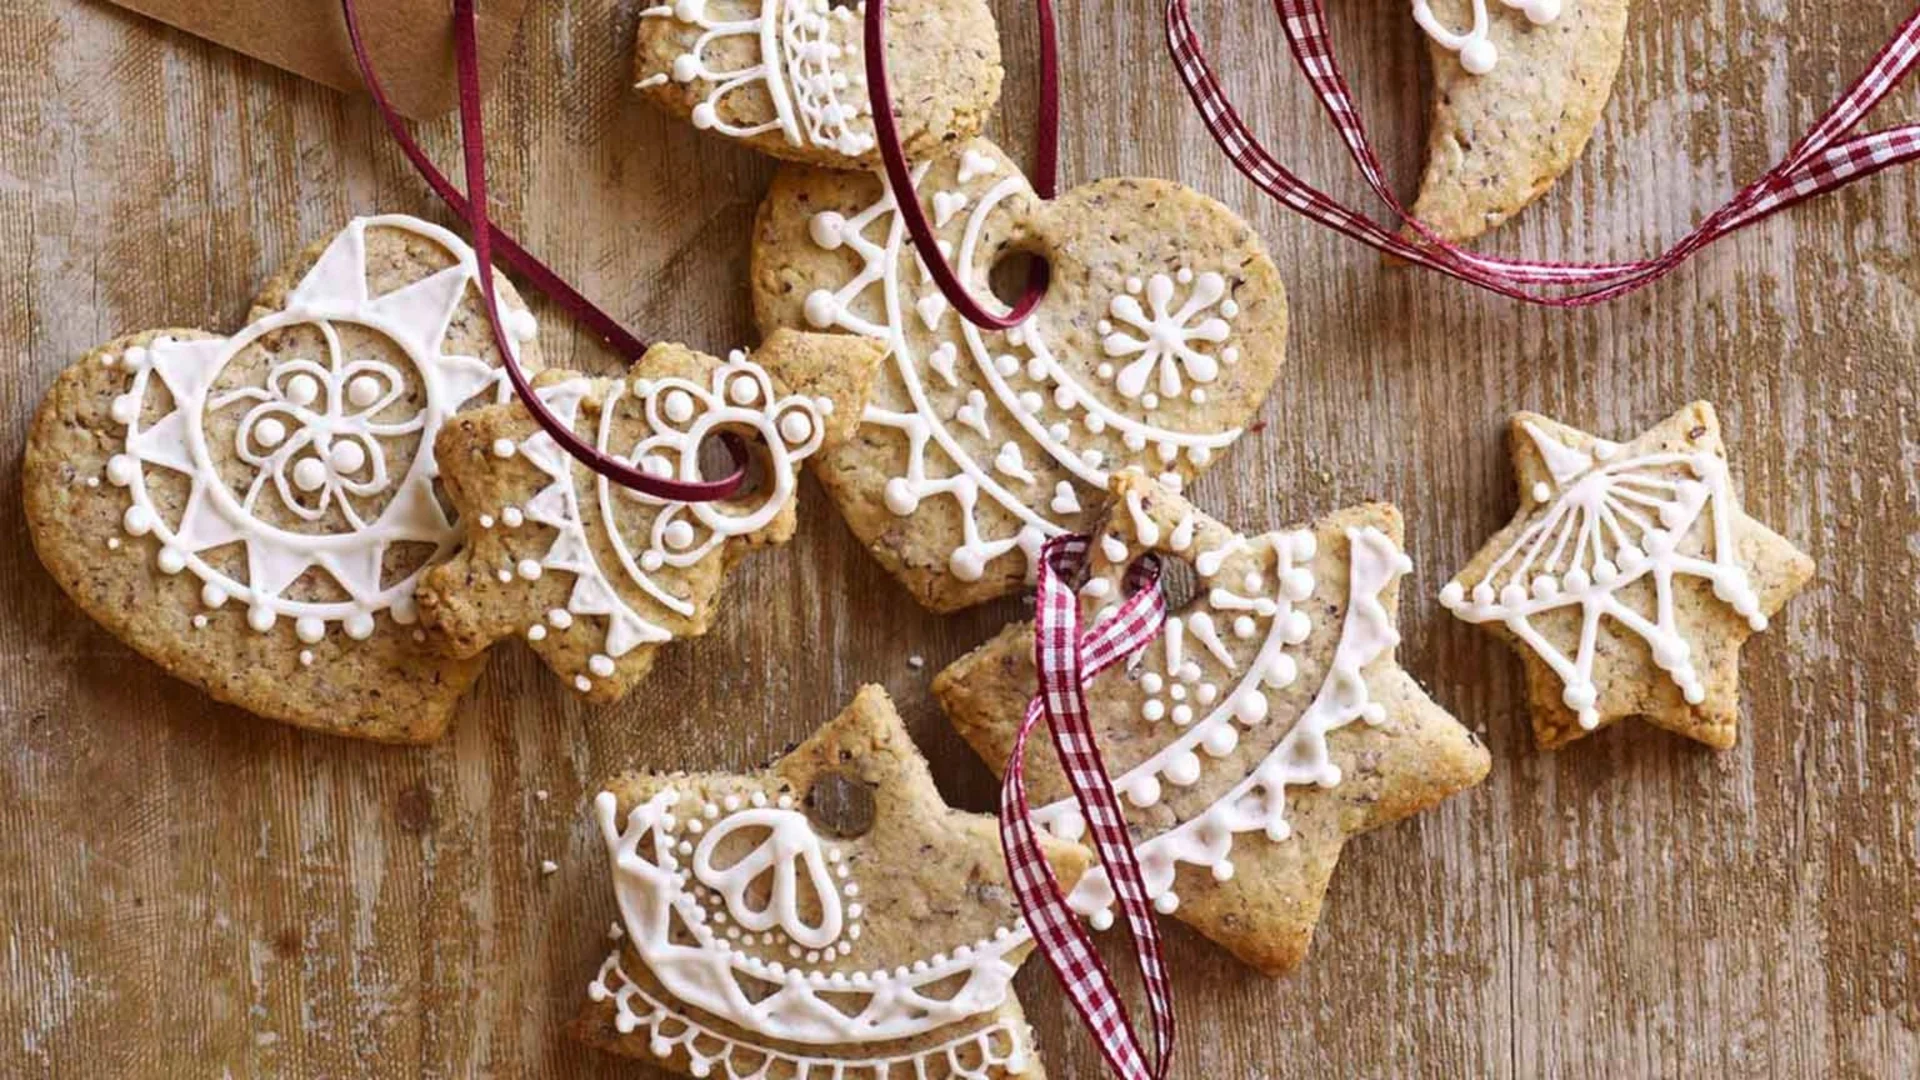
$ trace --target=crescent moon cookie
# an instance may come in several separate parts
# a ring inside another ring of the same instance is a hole
[[[589,1002],[574,1026],[579,1037],[602,1050],[658,1061],[678,1073],[735,1080],[794,1080],[911,1077],[917,1080],[1037,1080],[1044,1076],[1012,980],[1032,944],[1008,881],[994,818],[948,809],[885,692],[868,686],[839,717],[762,774],[626,775],[611,782],[594,803],[618,901],[617,944],[588,988]],[[1086,868],[1086,853],[1057,841],[1047,849],[1057,875],[1069,887]]]
[[[862,26],[863,4],[842,6],[825,0],[673,0],[644,9],[639,20],[635,62],[637,86],[652,102],[704,129],[734,138],[776,157],[835,168],[878,168],[879,161],[869,108]],[[998,99],[1002,77],[997,27],[983,0],[899,0],[888,5],[888,64],[901,140],[910,159],[931,156],[977,135]]]
[[[1252,537],[1241,536],[1138,473],[1115,477],[1116,504],[1093,544],[1082,610],[1092,620],[1119,604],[1126,568],[1148,552],[1191,566],[1195,595],[1171,613],[1160,638],[1131,662],[1102,673],[1087,689],[1093,725],[1124,806],[1149,895],[1162,913],[1173,914],[1265,974],[1281,975],[1303,960],[1336,862],[1349,837],[1412,815],[1482,780],[1490,767],[1488,751],[1396,665],[1398,581],[1411,567],[1401,549],[1402,519],[1392,506],[1373,504],[1341,510],[1310,525]],[[933,692],[958,730],[992,768],[1003,769],[1035,683],[1032,624],[1015,625],[937,676]],[[1060,839],[1077,840],[1086,828],[1048,743],[1032,742],[1029,765],[1036,822]],[[1112,924],[1114,896],[1102,870],[1083,877],[1069,901],[1099,929]]]
[[[436,492],[435,435],[459,409],[503,400],[509,394],[477,288],[475,255],[455,234],[412,217],[358,218],[266,286],[241,331],[225,336],[184,329],[139,333],[106,344],[61,373],[40,407],[24,455],[24,497],[30,531],[42,562],[82,610],[141,653],[217,698],[268,718],[328,732],[388,741],[424,742],[443,733],[456,700],[478,675],[481,662],[440,656],[416,622],[415,589],[421,577],[462,541],[457,517]],[[524,367],[539,368],[534,319],[508,284],[501,283],[501,302]]]
[[[850,433],[881,355],[876,343],[857,351],[822,335],[778,332],[754,358],[738,351],[725,361],[676,345],[654,345],[622,380],[549,370],[535,389],[547,408],[597,449],[638,462],[655,475],[691,482],[703,479],[702,450],[715,450],[720,434],[741,435],[756,456],[747,486],[729,500],[704,505],[664,501],[624,489],[571,458],[518,401],[464,415],[447,426],[439,447],[448,497],[475,526],[462,553],[429,573],[420,597],[423,616],[456,656],[477,656],[499,640],[521,634],[553,669],[592,702],[617,701],[649,673],[660,646],[707,632],[726,572],[747,549],[786,542],[794,532],[799,463]]]
[[[1427,164],[1413,213],[1441,236],[1454,241],[1471,240],[1507,219],[1545,192],[1578,159],[1600,119],[1622,59],[1629,0],[1430,0],[1414,0],[1414,17],[1428,35],[1435,87]]]
[[[1556,748],[1630,715],[1721,750],[1733,746],[1738,733],[1738,648],[1813,577],[1813,560],[1743,512],[1730,474],[1717,416],[1711,404],[1694,402],[1628,444],[1609,442],[1533,413],[1515,415],[1510,434],[1522,508],[1443,590],[1440,602],[1464,621],[1488,625],[1510,641],[1525,659],[1536,739],[1543,750]]]
[[[1105,179],[1042,201],[1000,149],[982,140],[951,156],[918,166],[917,183],[957,271],[977,296],[989,296],[989,273],[1007,254],[1030,253],[1049,261],[1052,284],[1030,320],[1009,332],[982,332],[952,311],[913,252],[891,198],[877,177],[788,167],[777,176],[756,225],[753,272],[755,311],[764,332],[783,327],[841,331],[885,343],[889,352],[855,439],[820,459],[815,470],[855,533],[923,605],[952,612],[1023,588],[1030,579],[1030,562],[1047,537],[1090,528],[1102,514],[1110,475],[1129,466],[1150,470],[1176,490],[1230,447],[1258,409],[1284,358],[1287,306],[1280,275],[1256,233],[1225,207],[1177,183],[1142,179]]]

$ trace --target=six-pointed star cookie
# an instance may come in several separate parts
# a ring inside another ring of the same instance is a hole
[[[27,518],[37,551],[48,569],[85,612],[169,672],[261,716],[323,731],[388,741],[425,742],[443,733],[458,698],[480,673],[479,662],[440,655],[416,623],[416,587],[430,565],[454,552],[462,533],[436,487],[435,435],[456,410],[505,400],[509,393],[477,287],[475,254],[456,235],[422,220],[390,215],[357,219],[264,288],[244,329],[226,337],[188,329],[150,332],[114,340],[67,369],[47,393],[26,448],[23,485]],[[523,367],[539,369],[534,319],[504,281],[500,306]]]
[[[609,854],[623,935],[592,983],[576,1032],[601,1049],[655,1059],[690,1075],[796,1080],[814,1077],[913,1077],[919,1080],[992,1080],[1043,1076],[1011,979],[1032,945],[1008,882],[994,819],[948,809],[885,692],[867,686],[843,714],[768,770],[755,775],[683,774],[620,777],[596,798],[595,811]],[[1068,888],[1085,871],[1087,857],[1077,846],[1049,841],[1049,857]]]
[[[1397,582],[1409,565],[1400,548],[1401,518],[1389,505],[1345,509],[1307,527],[1244,538],[1135,472],[1115,479],[1116,503],[1094,546],[1083,608],[1091,619],[1116,602],[1126,568],[1146,551],[1189,562],[1199,582],[1192,600],[1170,615],[1161,638],[1133,663],[1106,671],[1088,688],[1093,724],[1128,816],[1148,889],[1158,904],[1269,975],[1284,973],[1303,957],[1336,861],[1349,836],[1410,815],[1478,782],[1490,767],[1487,751],[1395,664]],[[1020,624],[940,674],[934,692],[961,733],[995,770],[1002,769],[1034,684],[1032,626]],[[1047,741],[1034,740],[1030,773],[1037,821],[1062,838],[1077,839],[1085,829]],[[1098,926],[1111,920],[1111,890],[1098,870],[1083,878],[1071,901]]]
[[[571,458],[519,401],[459,417],[442,435],[439,450],[448,495],[473,528],[462,555],[430,572],[420,591],[421,612],[456,656],[474,656],[502,638],[522,633],[550,666],[593,702],[616,701],[648,674],[660,645],[706,633],[724,575],[746,548],[784,543],[794,532],[799,463],[844,438],[855,423],[880,353],[877,345],[849,351],[844,340],[782,332],[751,358],[739,351],[725,361],[674,344],[651,347],[624,380],[545,372],[535,389],[550,411],[600,451],[630,460],[656,475],[692,482],[705,478],[702,458],[725,433],[737,436],[757,455],[747,486],[727,500],[706,505],[664,501],[622,488]]]
[[[1442,591],[1441,602],[1465,621],[1491,625],[1517,646],[1525,657],[1536,737],[1542,748],[1555,748],[1623,717],[1636,716],[1719,749],[1734,745],[1738,712],[1738,650],[1813,576],[1813,561],[1743,512],[1729,473],[1718,420],[1712,405],[1696,401],[1624,446],[1601,439],[1538,415],[1523,412],[1512,419],[1511,442],[1523,507]]]
[[[1629,0],[1431,0],[1415,0],[1415,17],[1428,32],[1435,93],[1428,139],[1428,160],[1413,213],[1444,238],[1465,242],[1495,227],[1544,193],[1579,157],[1600,120],[1621,61]]]

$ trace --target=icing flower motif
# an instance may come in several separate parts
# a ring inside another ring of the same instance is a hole
[[[652,523],[650,543],[639,564],[644,571],[694,565],[727,537],[749,534],[767,526],[793,496],[796,463],[818,450],[825,432],[817,404],[802,396],[778,398],[769,373],[737,350],[714,374],[710,388],[679,378],[635,382],[634,392],[646,399],[646,416],[652,433],[638,443],[628,457],[650,475],[689,481],[702,480],[701,451],[711,437],[731,434],[761,445],[768,456],[765,491],[713,503],[688,503],[665,500],[628,490],[628,498],[663,508]]]
[[[1499,56],[1497,48],[1490,39],[1490,23],[1487,0],[1472,0],[1473,23],[1466,31],[1456,32],[1446,27],[1432,10],[1428,0],[1413,0],[1412,11],[1414,19],[1436,44],[1458,55],[1463,69],[1472,75],[1484,75],[1495,69]],[[1505,7],[1522,12],[1531,24],[1542,26],[1555,22],[1562,13],[1562,0],[1500,0]]]
[[[1100,375],[1113,378],[1117,390],[1128,399],[1144,399],[1149,408],[1157,406],[1159,396],[1173,397],[1183,392],[1183,377],[1197,383],[1212,383],[1219,375],[1220,363],[1234,363],[1238,352],[1231,347],[1220,349],[1217,357],[1200,349],[1220,345],[1230,337],[1230,321],[1238,314],[1238,304],[1227,295],[1227,282],[1221,274],[1209,271],[1198,275],[1184,267],[1173,276],[1157,272],[1144,284],[1137,278],[1128,280],[1125,293],[1114,297],[1109,306],[1110,316],[1125,326],[1119,329],[1111,319],[1099,322],[1105,356],[1116,359],[1134,358],[1115,374],[1110,365],[1102,365]],[[1184,303],[1175,309],[1176,285],[1188,289]],[[1197,388],[1191,393],[1193,401],[1204,402],[1204,391]],[[1157,395],[1149,389],[1149,380],[1157,376]]]
[[[406,436],[423,430],[426,415],[418,411],[400,421],[377,419],[407,391],[400,371],[390,364],[366,359],[343,365],[337,339],[330,326],[319,324],[328,344],[328,363],[301,356],[277,363],[269,370],[263,387],[246,387],[214,398],[210,409],[218,411],[243,401],[254,402],[240,421],[234,440],[237,457],[256,471],[243,502],[250,513],[268,482],[289,512],[308,522],[321,521],[336,504],[352,531],[366,528],[366,521],[354,501],[376,498],[393,484],[381,440]]]

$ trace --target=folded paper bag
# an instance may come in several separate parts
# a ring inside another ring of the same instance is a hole
[[[362,87],[338,0],[112,0],[119,5],[342,91]],[[360,5],[361,27],[388,94],[398,111],[416,119],[447,113],[458,103],[452,48],[452,9],[447,0],[380,0]],[[483,81],[489,80],[509,52],[526,0],[488,0],[477,9],[479,49]]]

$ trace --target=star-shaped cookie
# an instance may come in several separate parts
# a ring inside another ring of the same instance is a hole
[[[1115,477],[1115,502],[1094,546],[1082,606],[1091,620],[1118,603],[1126,568],[1148,551],[1192,567],[1195,595],[1170,614],[1161,637],[1133,662],[1104,672],[1088,687],[1093,724],[1128,816],[1147,886],[1161,912],[1172,913],[1264,973],[1280,975],[1302,960],[1336,861],[1348,837],[1416,813],[1481,780],[1490,766],[1487,751],[1395,664],[1398,579],[1410,566],[1399,545],[1403,524],[1395,508],[1376,504],[1345,509],[1306,527],[1243,537],[1136,472]],[[1032,626],[1019,624],[940,674],[934,692],[957,728],[992,767],[1001,770],[1034,685]],[[1059,838],[1076,839],[1085,831],[1049,743],[1034,739],[1029,771],[1037,820]],[[1082,879],[1071,901],[1099,927],[1112,919],[1111,890],[1098,869]]]
[[[848,350],[846,339],[780,332],[752,357],[738,351],[725,361],[676,345],[655,345],[623,380],[552,371],[538,379],[535,391],[550,410],[599,450],[626,458],[659,476],[698,482],[723,433],[743,437],[754,458],[747,485],[728,500],[704,505],[665,501],[624,489],[573,460],[518,401],[458,417],[443,432],[438,448],[446,491],[472,528],[463,553],[429,573],[420,590],[420,611],[454,656],[475,656],[500,639],[521,633],[554,670],[596,704],[618,700],[649,673],[660,645],[706,633],[726,571],[749,548],[784,543],[794,532],[799,464],[845,437],[856,423],[881,349]]]
[[[1738,730],[1738,649],[1812,577],[1813,561],[1743,512],[1730,473],[1714,407],[1696,401],[1625,445],[1610,442],[1533,413],[1515,415],[1510,436],[1523,507],[1442,591],[1441,602],[1465,621],[1491,625],[1519,649],[1525,660],[1537,742],[1553,749],[1624,717],[1635,716],[1718,749],[1732,747]]]
[[[626,775],[615,780],[594,801],[620,911],[621,940],[594,978],[575,1032],[600,1049],[648,1059],[697,1077],[913,1077],[919,1080],[993,1080],[1044,1076],[1011,978],[1032,947],[1006,874],[994,819],[948,809],[884,690],[867,686],[840,716],[766,771],[746,776],[719,774]],[[1049,841],[1049,856],[1069,887],[1085,870],[1088,856],[1074,845]]]

